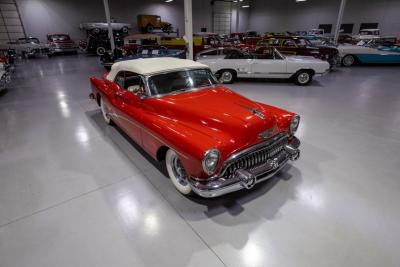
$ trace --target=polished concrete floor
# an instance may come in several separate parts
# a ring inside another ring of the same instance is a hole
[[[264,81],[240,81],[230,87],[250,98],[286,108],[302,115],[302,122],[298,135],[302,141],[302,158],[284,170],[281,174],[249,191],[236,193],[216,199],[187,198],[178,194],[170,182],[137,146],[117,129],[104,123],[97,107],[88,100],[89,88],[88,76],[100,75],[103,71],[95,58],[80,55],[38,59],[31,60],[17,67],[12,88],[0,96],[0,267],[108,266],[239,266],[286,266],[400,266],[400,88],[399,83],[400,67],[369,66],[340,69],[317,80],[307,87],[298,87],[288,82]]]

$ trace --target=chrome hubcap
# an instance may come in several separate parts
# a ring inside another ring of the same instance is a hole
[[[223,82],[230,82],[232,79],[232,73],[228,72],[223,72],[222,77]]]
[[[187,174],[184,168],[181,163],[180,159],[175,155],[174,155],[171,160],[172,161],[171,164],[174,175],[176,179],[181,185],[185,186],[188,184],[187,175]]]
[[[307,73],[301,73],[298,77],[298,81],[303,84],[308,82],[309,80],[309,74]]]
[[[354,62],[354,58],[351,56],[346,56],[344,59],[344,65],[349,66],[351,66]]]

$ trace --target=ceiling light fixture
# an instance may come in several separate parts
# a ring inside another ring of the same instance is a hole
[[[296,3],[300,2],[304,2],[308,0],[296,0]]]
[[[173,2],[173,0],[165,0],[166,4],[167,3]]]
[[[249,8],[251,6],[249,5],[242,5],[242,8]]]

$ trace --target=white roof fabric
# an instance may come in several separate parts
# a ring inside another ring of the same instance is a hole
[[[113,64],[111,70],[107,76],[107,80],[113,81],[116,75],[121,71],[128,71],[136,73],[141,75],[145,75],[167,71],[170,71],[182,69],[187,69],[210,68],[205,65],[191,60],[181,59],[169,57],[163,57],[161,58],[155,58],[137,59],[129,60],[118,62]]]

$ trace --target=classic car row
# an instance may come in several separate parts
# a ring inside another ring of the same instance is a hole
[[[106,124],[115,123],[156,160],[164,164],[166,172],[173,184],[180,193],[187,195],[193,192],[203,197],[214,197],[243,189],[250,189],[256,184],[273,176],[291,160],[296,160],[300,157],[299,141],[295,136],[300,120],[299,115],[268,105],[250,100],[219,84],[211,69],[206,65],[194,61],[174,58],[149,58],[121,61],[112,65],[111,71],[100,78],[90,77],[92,88],[90,96],[99,106]]]

